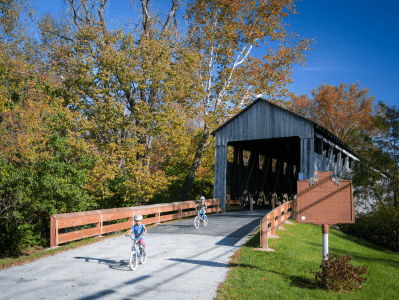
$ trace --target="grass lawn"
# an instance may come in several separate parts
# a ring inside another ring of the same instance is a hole
[[[399,253],[375,245],[355,237],[349,236],[330,227],[329,232],[329,254],[350,255],[354,258],[349,262],[356,266],[368,265],[370,275],[365,275],[367,281],[363,283],[362,288],[352,292],[343,293],[329,292],[317,288],[315,282],[315,275],[310,271],[319,271],[322,257],[322,232],[320,226],[309,224],[297,224],[293,225],[283,224],[287,230],[275,230],[280,239],[269,239],[269,247],[277,251],[275,252],[256,251],[260,244],[259,232],[252,237],[247,244],[234,255],[231,262],[231,269],[228,274],[226,281],[220,285],[217,299],[346,299],[399,299]]]

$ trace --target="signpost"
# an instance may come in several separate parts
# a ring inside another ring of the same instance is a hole
[[[323,239],[323,258],[327,260],[328,248],[328,228],[332,225],[347,223],[355,223],[355,218],[352,189],[352,180],[341,180],[337,177],[333,177],[331,171],[327,172],[317,172],[317,175],[307,180],[297,180],[297,208],[296,221],[299,223],[311,223],[322,227]]]

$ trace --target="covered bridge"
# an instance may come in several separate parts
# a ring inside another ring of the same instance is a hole
[[[330,132],[316,123],[263,99],[258,98],[247,107],[220,126],[212,133],[215,137],[215,163],[214,186],[214,198],[221,199],[221,209],[225,210],[225,199],[254,199],[256,204],[267,203],[269,199],[287,199],[295,197],[297,186],[295,182],[299,179],[307,179],[313,177],[317,171],[332,171],[334,176],[342,177],[344,173],[351,168],[353,161],[358,160],[353,149],[352,149]]]

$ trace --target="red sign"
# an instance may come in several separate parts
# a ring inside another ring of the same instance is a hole
[[[355,219],[353,199],[352,188],[352,180],[340,180],[337,178],[332,178],[332,171],[327,172],[317,172],[316,176],[308,180],[297,181],[297,210],[296,221],[299,223],[310,223],[318,225],[329,224],[327,225],[332,225],[340,223],[354,223]]]

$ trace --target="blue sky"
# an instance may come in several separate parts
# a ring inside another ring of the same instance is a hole
[[[297,3],[297,11],[301,12],[301,15],[291,16],[289,21],[291,30],[299,33],[300,37],[315,38],[316,42],[313,46],[314,50],[307,56],[307,67],[294,66],[293,81],[291,91],[300,94],[305,93],[310,95],[310,89],[319,87],[322,83],[333,85],[338,85],[341,81],[350,84],[359,81],[362,87],[368,87],[378,102],[380,99],[390,105],[399,105],[399,19],[398,15],[399,7],[398,0],[311,0],[305,0]]]
[[[314,38],[316,42],[312,44],[313,51],[307,53],[307,67],[295,66],[293,70],[293,83],[290,90],[300,95],[304,93],[310,95],[310,90],[319,86],[323,83],[337,86],[341,82],[349,84],[359,81],[362,87],[368,87],[378,102],[380,99],[390,105],[399,105],[399,20],[398,16],[399,6],[399,0],[305,0],[296,3],[299,15],[292,15],[285,20],[290,24],[289,30],[298,33],[300,37]],[[108,13],[109,19],[121,21],[128,16],[134,19],[135,15],[128,1],[122,0],[112,0],[109,2]],[[35,5],[40,10],[48,10],[55,14],[61,9],[62,0],[39,0]],[[169,6],[170,0],[159,1]]]

